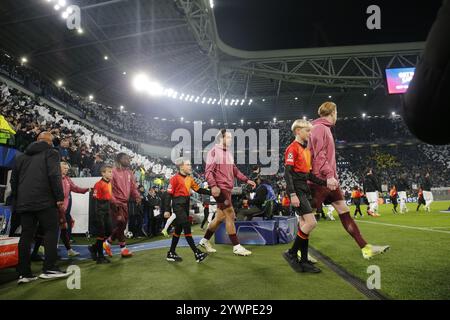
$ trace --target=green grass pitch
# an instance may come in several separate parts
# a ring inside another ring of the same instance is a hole
[[[176,250],[185,260],[177,265],[165,261],[166,248],[137,252],[131,259],[112,258],[112,264],[98,266],[92,261],[77,262],[81,269],[81,290],[68,290],[66,280],[40,281],[18,286],[14,278],[14,269],[0,270],[0,300],[13,299],[172,299],[176,300],[195,299],[293,299],[297,300],[316,299],[367,299],[364,295],[319,261],[318,265],[324,271],[320,274],[295,274],[280,255],[291,244],[272,246],[247,246],[254,254],[248,257],[239,257],[232,254],[231,246],[216,245],[217,253],[211,255],[201,264],[196,263],[189,248],[185,247]],[[364,260],[357,245],[342,227],[340,221],[320,221],[310,240],[311,245],[339,265],[365,282],[368,277],[367,268],[372,265],[379,266],[381,273],[381,292],[392,299],[450,299],[450,214],[438,212],[448,208],[450,202],[434,202],[431,213],[415,212],[416,204],[409,204],[409,213],[395,216],[391,211],[392,205],[382,205],[380,209],[381,217],[375,218],[365,216],[357,221],[363,235],[369,243],[391,245],[391,251],[368,261]],[[33,271],[38,274],[42,264],[33,262]],[[195,225],[193,235],[201,235],[202,231]],[[86,241],[80,238],[78,244]]]

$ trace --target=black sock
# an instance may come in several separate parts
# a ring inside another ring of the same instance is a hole
[[[191,226],[189,225],[184,225],[183,229],[185,237],[185,238],[193,252],[195,253],[199,251],[196,247],[195,243],[192,237],[191,230]]]
[[[307,262],[308,260],[308,245],[309,243],[308,234],[303,233],[301,230],[299,230],[298,235],[300,239],[300,247],[301,257],[300,261],[303,262]]]
[[[175,250],[179,240],[179,238],[183,229],[181,226],[177,225],[175,228],[172,238],[172,244],[171,242],[170,252],[175,253]]]
[[[170,248],[170,252],[175,253],[176,248],[179,240],[179,236],[181,236],[174,233],[172,237],[171,247]]]
[[[302,240],[297,234],[296,237],[292,246],[290,250],[290,253],[293,254],[297,254],[298,250],[299,250],[301,245],[301,240]]]
[[[102,257],[104,256],[103,253],[103,240],[99,239],[97,239],[96,243],[95,248],[97,251],[98,257]]]
[[[186,240],[188,243],[193,252],[196,253],[199,251],[197,248],[193,239],[192,236],[185,236]]]

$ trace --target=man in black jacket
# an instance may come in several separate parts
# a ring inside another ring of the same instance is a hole
[[[48,132],[42,132],[38,137],[37,141],[29,145],[23,154],[19,155],[16,159],[11,178],[11,184],[14,210],[21,215],[22,232],[19,244],[19,263],[18,267],[19,277],[18,284],[25,283],[38,279],[31,273],[30,258],[30,251],[31,243],[38,225],[43,228],[44,236],[45,258],[43,266],[43,272],[39,278],[47,279],[60,278],[69,275],[60,271],[56,265],[57,255],[57,241],[58,219],[57,207],[62,207],[64,198],[59,153],[52,148],[52,134]]]
[[[367,201],[369,202],[369,206],[367,212],[368,215],[376,217],[379,216],[378,212],[378,194],[381,190],[381,185],[380,185],[378,180],[373,173],[371,168],[369,168],[363,184],[364,191],[366,195]]]
[[[254,198],[250,200],[244,199],[242,204],[252,206],[249,208],[244,208],[240,209],[237,213],[237,220],[242,221],[251,221],[253,217],[263,215],[267,219],[271,219],[273,215],[274,206],[276,198],[275,194],[272,187],[269,183],[258,176],[255,180],[257,185]]]

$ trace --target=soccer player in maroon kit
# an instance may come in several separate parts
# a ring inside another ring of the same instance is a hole
[[[335,146],[333,136],[330,128],[335,125],[337,118],[337,108],[335,103],[331,102],[325,102],[319,108],[318,113],[320,117],[312,122],[313,126],[309,142],[312,158],[312,172],[316,177],[326,180],[329,188],[315,184],[311,184],[311,189],[313,196],[313,205],[317,208],[321,203],[329,204],[331,203],[338,213],[342,224],[345,229],[354,239],[362,251],[363,258],[369,259],[376,255],[386,252],[390,246],[379,246],[368,244],[361,235],[358,227],[350,215],[350,210],[346,204],[341,190],[339,185],[336,168]]]
[[[235,222],[235,212],[232,205],[231,192],[233,188],[235,177],[255,188],[256,184],[241,173],[235,164],[232,153],[228,149],[232,142],[232,134],[225,129],[221,129],[216,137],[216,145],[208,152],[207,157],[205,173],[205,177],[217,204],[217,211],[215,217],[210,223],[205,234],[204,238],[200,241],[199,245],[205,248],[208,253],[212,253],[217,251],[212,247],[209,240],[221,223],[225,221],[226,225],[226,231],[233,245],[233,253],[237,255],[248,256],[252,252],[244,248],[240,243],[236,234]]]
[[[128,200],[133,197],[138,205],[141,203],[141,197],[138,191],[134,175],[129,168],[130,166],[130,159],[128,155],[124,153],[119,153],[116,158],[117,167],[113,167],[111,183],[112,187],[111,210],[111,216],[115,226],[110,237],[104,242],[104,248],[106,252],[110,257],[112,256],[111,247],[112,242],[117,239],[121,248],[121,257],[131,257],[132,253],[126,246],[124,232],[126,228],[128,220]]]

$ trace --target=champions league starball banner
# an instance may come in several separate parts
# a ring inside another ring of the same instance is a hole
[[[402,68],[386,69],[386,76],[387,86],[389,94],[398,94],[405,93],[408,89],[410,83],[414,75],[415,69],[414,67],[410,68]]]

